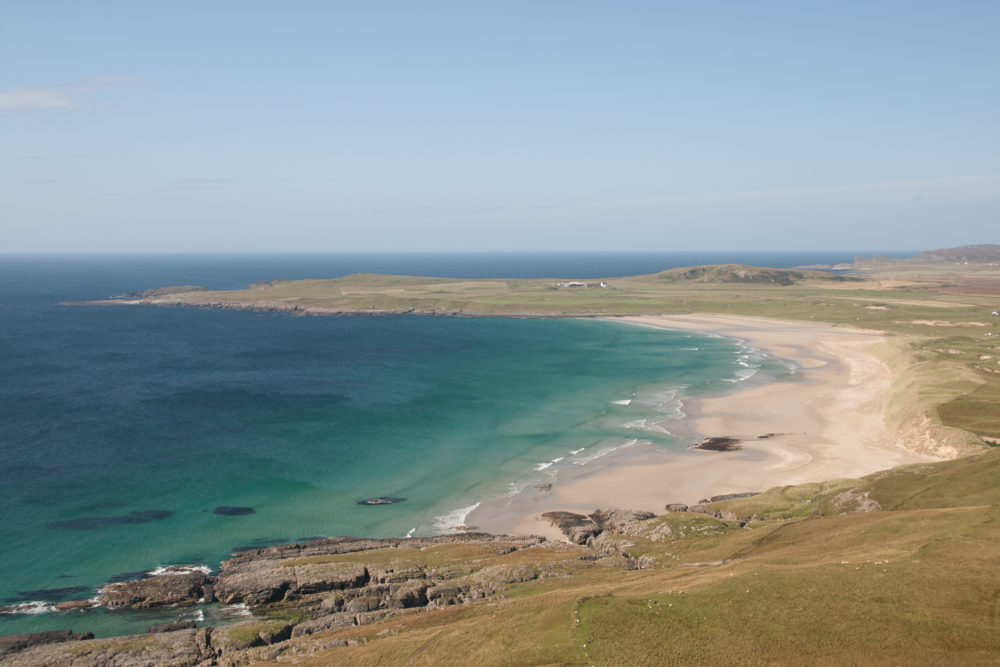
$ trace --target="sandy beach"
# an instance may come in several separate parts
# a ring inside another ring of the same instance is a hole
[[[561,533],[536,517],[543,512],[557,510],[588,512],[601,508],[629,508],[662,513],[667,502],[692,503],[722,493],[761,491],[777,486],[864,475],[894,466],[936,459],[899,447],[884,425],[883,407],[891,379],[890,371],[867,350],[882,338],[878,334],[824,325],[725,315],[627,316],[616,320],[668,329],[701,331],[741,339],[757,349],[797,363],[802,381],[774,383],[724,396],[686,401],[684,409],[696,432],[704,437],[727,436],[744,440],[741,451],[723,452],[692,450],[679,453],[666,453],[650,449],[621,457],[616,463],[553,485],[551,491],[484,503],[468,517],[468,523],[493,533],[536,534],[562,539]]]

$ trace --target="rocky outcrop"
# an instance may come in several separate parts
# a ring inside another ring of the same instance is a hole
[[[876,512],[882,510],[882,506],[875,499],[871,498],[869,491],[861,491],[857,489],[849,489],[834,497],[832,502],[834,510],[842,514],[857,512]]]
[[[506,543],[513,549],[540,544],[543,538],[497,536],[481,533],[464,534],[425,538],[374,539],[356,538],[332,538],[241,553],[223,563],[213,592],[220,602],[254,605],[291,600],[318,593],[352,590],[369,586],[388,585],[428,577],[423,570],[415,569],[398,572],[371,565],[335,562],[324,557],[371,550],[400,547],[421,548],[459,542],[478,543]]]
[[[601,529],[590,517],[576,513],[560,511],[542,513],[541,518],[550,522],[551,525],[559,529],[567,538],[571,542],[575,544],[583,544],[600,533]]]
[[[619,533],[624,535],[635,534],[633,530],[637,523],[654,517],[654,513],[641,511],[617,509],[613,510],[598,510],[588,516],[564,511],[542,513],[541,517],[559,529],[572,543],[579,544],[593,545],[595,538],[607,531]]]
[[[112,665],[126,667],[188,667],[192,665],[202,664],[213,656],[202,653],[194,639],[197,631],[188,629],[174,632],[55,643],[28,647],[14,654],[0,657],[4,665],[62,667],[102,667]]]
[[[93,639],[94,635],[90,633],[74,633],[70,629],[35,633],[0,636],[0,658],[23,651],[31,647],[59,643]]]
[[[554,549],[574,552],[580,548],[535,537],[494,536],[477,532],[427,538],[395,539],[330,538],[241,552],[222,564],[218,577],[207,577],[202,571],[183,567],[168,568],[162,575],[110,584],[101,591],[100,605],[118,608],[144,608],[190,604],[214,594],[224,603],[246,605],[259,616],[233,625],[196,628],[194,620],[179,620],[148,626],[147,634],[67,643],[87,637],[66,632],[27,637],[5,637],[3,664],[28,665],[235,665],[276,659],[293,642],[320,632],[348,628],[422,610],[467,604],[502,594],[511,586],[551,576],[566,576],[566,565],[553,564],[549,559],[506,559],[507,554],[530,548]],[[626,526],[637,514],[613,511],[594,514],[602,526]],[[440,548],[452,544],[463,545],[454,557],[442,557]],[[592,518],[584,517],[603,531]]]
[[[70,600],[58,602],[54,604],[54,608],[58,611],[64,611],[81,610],[93,608],[96,604],[94,602],[88,599],[82,600]]]
[[[760,492],[743,492],[741,493],[731,493],[712,496],[708,499],[704,499],[698,502],[701,504],[706,504],[712,502],[718,502],[728,500],[751,497],[758,495],[760,495]]]
[[[597,510],[589,516],[600,526],[602,531],[611,531],[626,535],[633,534],[637,523],[643,521],[654,518],[655,514],[651,512],[631,510],[613,509],[615,510]]]
[[[393,504],[403,502],[408,499],[404,497],[395,497],[381,496],[357,501],[357,504],[362,505],[374,505]]]
[[[131,608],[147,608],[170,605],[189,605],[197,603],[203,596],[203,587],[206,583],[206,576],[203,571],[184,568],[169,569],[164,574],[133,581],[110,584],[101,590],[98,600],[102,606],[114,608],[126,607]]]
[[[289,565],[269,559],[245,559],[237,563],[229,561],[225,564],[214,587],[214,594],[220,602],[259,605],[303,596],[308,594],[362,587],[369,582],[369,575],[364,565],[324,563]]]
[[[706,438],[693,447],[696,449],[703,450],[724,452],[737,451],[742,449],[741,440],[736,438],[725,436],[713,437]]]
[[[147,627],[146,629],[146,633],[156,633],[171,632],[179,630],[194,629],[197,627],[197,622],[193,620],[177,620],[173,621],[155,624]]]

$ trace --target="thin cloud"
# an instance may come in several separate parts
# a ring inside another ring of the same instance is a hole
[[[29,111],[59,109],[72,107],[73,103],[69,96],[55,90],[39,88],[17,88],[0,92],[0,110],[7,111]]]
[[[0,112],[31,112],[78,108],[87,106],[88,98],[94,94],[112,87],[133,83],[136,81],[126,77],[104,76],[97,76],[78,82],[57,86],[19,87],[0,91]]]

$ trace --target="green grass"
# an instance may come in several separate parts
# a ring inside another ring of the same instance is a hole
[[[993,450],[965,459],[904,467],[865,478],[776,488],[758,496],[714,503],[714,509],[777,516],[743,526],[704,515],[668,514],[646,521],[630,536],[632,555],[650,554],[658,558],[654,568],[629,572],[616,563],[583,562],[570,576],[519,584],[509,597],[478,605],[421,613],[315,638],[317,642],[336,637],[366,642],[320,653],[302,664],[341,661],[345,664],[599,664],[622,665],[667,664],[993,664],[1000,653],[1000,636],[996,632],[1000,584],[1000,451]],[[849,489],[866,491],[890,512],[837,513],[830,500]],[[516,551],[523,558],[535,557],[544,550]]]
[[[277,619],[256,623],[236,625],[221,629],[221,633],[224,634],[228,646],[232,648],[246,648],[258,643],[262,636],[280,632],[287,624],[286,620]]]

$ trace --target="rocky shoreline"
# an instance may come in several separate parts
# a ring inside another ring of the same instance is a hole
[[[204,566],[173,566],[136,580],[114,582],[101,589],[94,600],[68,601],[84,603],[70,612],[82,621],[95,604],[108,610],[177,609],[176,620],[147,626],[145,634],[95,639],[92,633],[67,630],[0,637],[0,665],[103,666],[213,665],[230,666],[303,658],[339,647],[357,646],[395,632],[396,624],[422,623],[409,615],[514,598],[546,579],[585,576],[595,568],[622,572],[662,566],[647,547],[658,542],[717,536],[743,528],[753,521],[770,521],[768,505],[733,505],[728,502],[760,495],[754,491],[711,496],[693,505],[668,503],[663,514],[627,509],[597,510],[586,515],[563,511],[547,512],[538,517],[557,527],[566,540],[469,532],[431,537],[374,539],[347,537],[321,538],[234,553],[213,576]],[[211,602],[237,606],[251,618],[231,624],[213,625],[191,619],[191,611]],[[880,511],[881,507],[864,492],[847,489],[832,498],[835,513]],[[717,565],[726,561],[678,563],[682,566]]]
[[[544,577],[547,573],[537,568],[479,570],[474,562],[431,565],[432,559],[399,568],[398,559],[457,544],[500,556],[528,548],[562,549],[571,547],[539,537],[496,536],[480,532],[424,538],[373,539],[344,537],[322,539],[238,553],[224,563],[215,577],[196,567],[175,566],[153,576],[110,584],[99,591],[95,606],[112,609],[178,608],[179,615],[197,605],[218,602],[229,605],[245,605],[255,618],[232,625],[198,628],[195,622],[182,620],[150,626],[146,634],[102,639],[69,630],[0,637],[0,665],[147,665],[242,664],[268,659],[285,648],[271,649],[291,639],[366,624],[403,613],[470,603],[493,596],[509,584]],[[92,600],[79,600],[79,604],[81,622],[95,605]]]
[[[565,562],[619,566],[625,570],[642,569],[649,564],[627,555],[628,536],[641,535],[654,514],[629,510],[599,510],[587,516],[558,511],[542,515],[562,530],[567,542],[536,536],[513,536],[471,532],[433,537],[376,539],[345,537],[326,538],[235,553],[213,576],[200,567],[174,566],[137,580],[116,582],[103,587],[95,600],[68,601],[66,609],[75,609],[81,622],[95,606],[113,610],[165,608],[178,609],[178,619],[149,626],[145,634],[96,639],[90,633],[67,630],[0,637],[0,665],[236,665],[274,659],[280,655],[306,655],[357,641],[327,635],[402,615],[502,598],[512,586],[549,577],[570,576]],[[199,605],[214,603],[244,606],[253,618],[229,625],[199,627],[197,622],[180,617]]]

